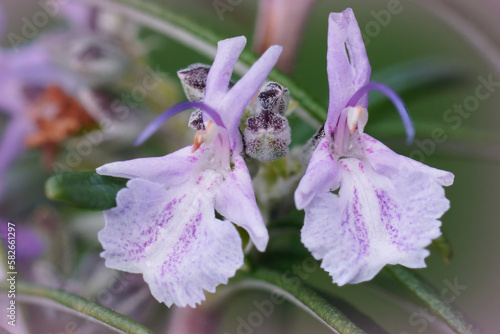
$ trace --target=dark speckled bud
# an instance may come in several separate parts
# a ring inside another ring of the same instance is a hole
[[[250,157],[260,161],[272,161],[287,155],[289,150],[289,145],[291,141],[291,130],[287,120],[284,116],[268,111],[263,111],[257,116],[248,118],[246,123],[247,127],[244,131],[245,151]]]
[[[189,101],[198,102],[203,100],[205,91],[207,78],[210,68],[210,66],[202,64],[193,64],[185,69],[178,71],[177,74],[181,81],[185,94]]]
[[[257,113],[264,111],[269,111],[279,114],[283,116],[288,108],[289,102],[289,90],[277,83],[273,82],[268,82],[261,90],[257,98]]]
[[[289,101],[289,93],[288,89],[275,82],[269,82],[263,87],[262,87],[257,98],[257,116],[249,117],[246,122],[247,126],[243,133],[246,154],[255,159],[261,161],[272,161],[287,155],[289,151],[289,145],[291,141],[291,130],[288,121],[284,115],[288,107]]]
[[[202,64],[191,64],[188,68],[178,71],[177,74],[181,81],[185,94],[189,101],[196,102],[202,101],[204,97],[206,86],[207,77],[210,69],[210,66]],[[201,110],[197,109],[191,114],[188,125],[192,128],[198,131],[205,130]]]

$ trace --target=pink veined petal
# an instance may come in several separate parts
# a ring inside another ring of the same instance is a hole
[[[220,105],[221,109],[221,114],[223,114],[226,126],[231,134],[231,129],[236,128],[247,105],[256,94],[264,82],[276,63],[282,51],[282,47],[274,45],[270,47],[252,66],[246,74],[233,86]]]
[[[330,152],[330,141],[326,138],[322,139],[312,156],[305,174],[302,178],[296,191],[294,196],[297,209],[301,210],[308,206],[316,195],[334,190],[339,187],[339,166]]]
[[[330,90],[329,101],[329,111],[325,129],[328,134],[332,134],[342,111],[356,91],[369,82],[370,78],[371,70],[364,43],[362,38],[361,33],[352,9],[348,8],[341,13],[330,13],[329,19],[327,66],[328,78]],[[368,104],[368,95],[359,102],[362,107],[367,108]]]
[[[191,182],[167,189],[163,185],[140,179],[135,179],[128,182],[127,187],[118,193],[117,207],[105,212],[106,226],[99,234],[99,240],[104,248],[103,256],[108,267],[135,273],[142,273],[154,297],[168,306],[175,304],[182,307],[188,305],[193,307],[205,299],[203,290],[215,292],[216,286],[226,282],[243,263],[243,255],[241,239],[235,227],[230,222],[217,220],[214,213],[214,198],[205,191],[215,183],[214,172],[201,175],[199,182]]]
[[[192,153],[192,145],[179,150],[162,157],[157,157],[143,158],[126,161],[115,162],[104,165],[96,169],[98,174],[131,179],[139,178],[159,183],[167,187],[178,185],[183,183],[190,178],[196,177],[200,170],[198,167],[208,151],[208,149],[202,148]]]
[[[306,209],[305,223],[302,232],[302,241],[311,252],[316,259],[323,259],[322,266],[332,277],[334,282],[340,285],[363,282],[372,279],[386,264],[399,264],[412,268],[425,267],[424,258],[430,254],[425,248],[432,240],[441,234],[439,228],[441,224],[438,219],[449,209],[449,201],[445,198],[443,189],[430,175],[419,172],[394,174],[391,178],[377,173],[367,164],[353,158],[348,158],[341,161],[342,184],[338,195],[327,193],[317,195]]]
[[[219,105],[220,101],[228,91],[228,89],[233,69],[238,59],[246,44],[246,39],[243,35],[238,37],[230,38],[218,42],[217,53],[208,75],[207,79],[204,102],[214,108],[215,108]],[[220,116],[224,118],[225,114]]]
[[[379,141],[366,134],[357,137],[357,141],[360,146],[360,151],[364,152],[364,160],[368,161],[375,171],[389,177],[393,174],[399,172],[405,172],[409,173],[416,172],[420,172],[433,177],[441,186],[450,186],[454,180],[454,176],[452,173],[434,168],[428,166],[412,159],[398,154],[393,151]]]
[[[223,216],[235,224],[245,229],[259,251],[264,251],[267,245],[269,238],[267,230],[260,211],[257,205],[253,188],[252,181],[245,163],[241,156],[237,155],[234,158],[234,170],[226,180],[221,185],[218,193],[216,197],[215,209]]]
[[[26,137],[33,129],[33,124],[27,122],[24,117],[14,117],[9,122],[2,135],[0,145],[0,199],[1,199],[8,169],[19,155],[26,149],[25,141]]]

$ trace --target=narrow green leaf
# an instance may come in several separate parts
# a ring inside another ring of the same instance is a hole
[[[429,310],[441,318],[451,329],[460,334],[471,334],[476,332],[471,324],[467,323],[462,313],[444,300],[434,287],[432,286],[422,278],[412,271],[401,266],[389,266],[385,269],[407,289],[417,297],[421,302],[427,306]]]
[[[83,172],[79,172],[58,174],[53,176],[48,179],[45,185],[46,196],[50,199],[59,201],[81,208],[97,210],[106,210],[116,206],[116,195],[119,190],[125,187],[127,179],[110,177],[100,175],[93,171],[87,171]]]
[[[252,282],[256,283],[254,287],[260,287],[278,293],[304,309],[320,320],[329,327],[342,334],[361,334],[365,332],[348,319],[345,315],[317,293],[301,281],[297,284],[297,280],[290,280],[283,279],[283,274],[268,270],[258,269],[250,272],[240,271],[237,276],[231,279],[231,283],[251,284]]]
[[[152,332],[141,324],[135,322],[131,319],[110,309],[91,302],[79,296],[61,290],[34,285],[21,282],[17,282],[16,287],[17,293],[24,295],[39,297],[50,300],[93,318],[103,324],[130,334],[151,334]],[[5,283],[1,283],[0,290],[9,291],[9,285]]]

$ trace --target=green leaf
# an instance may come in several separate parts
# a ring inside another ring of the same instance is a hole
[[[116,206],[116,195],[118,191],[126,186],[127,179],[110,177],[100,175],[93,171],[87,171],[83,172],[79,172],[58,174],[53,176],[48,179],[45,185],[46,196],[50,199],[55,200],[81,208],[97,210],[106,210]]]
[[[153,333],[149,329],[127,317],[112,310],[89,301],[79,296],[61,290],[34,285],[21,282],[16,282],[16,288],[18,293],[24,295],[38,297],[51,300],[55,302],[92,318],[103,324],[130,334],[149,334]],[[9,285],[5,283],[1,283],[0,290],[9,291]]]
[[[360,334],[365,332],[357,326],[339,310],[332,305],[315,291],[309,287],[297,277],[286,279],[285,280],[282,273],[269,270],[258,269],[250,272],[239,271],[237,275],[230,281],[231,285],[240,283],[244,286],[261,288],[275,292],[280,296],[284,297],[310,313],[329,327],[340,333],[347,334]]]
[[[435,251],[443,258],[446,263],[449,263],[451,259],[453,254],[451,245],[448,240],[444,234],[443,234],[438,238],[433,240],[432,244],[430,246],[431,249]]]
[[[429,310],[441,318],[451,329],[460,334],[469,334],[476,333],[472,325],[468,323],[462,313],[444,300],[439,292],[432,286],[422,278],[412,271],[401,266],[387,266],[386,270],[408,290],[418,298],[421,302],[427,306]]]

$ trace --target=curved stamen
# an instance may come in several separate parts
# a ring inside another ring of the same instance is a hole
[[[413,123],[404,103],[397,93],[395,92],[389,87],[381,83],[374,82],[370,82],[359,89],[351,98],[346,107],[354,107],[363,96],[372,90],[376,90],[386,95],[389,100],[393,103],[399,113],[404,125],[407,135],[407,141],[406,139],[408,145],[412,143],[415,137],[415,131]]]
[[[208,114],[217,125],[221,127],[226,128],[219,114],[212,108],[202,102],[184,102],[173,106],[165,111],[161,114],[147,126],[140,134],[137,138],[134,143],[135,146],[138,146],[142,144],[158,130],[164,122],[168,121],[170,118],[187,109],[195,108],[200,109]]]
[[[230,165],[230,144],[229,139],[226,128],[220,128],[219,131],[219,135],[218,133],[217,140],[219,141],[220,149],[216,149],[216,161],[221,165],[219,166],[229,167]]]

